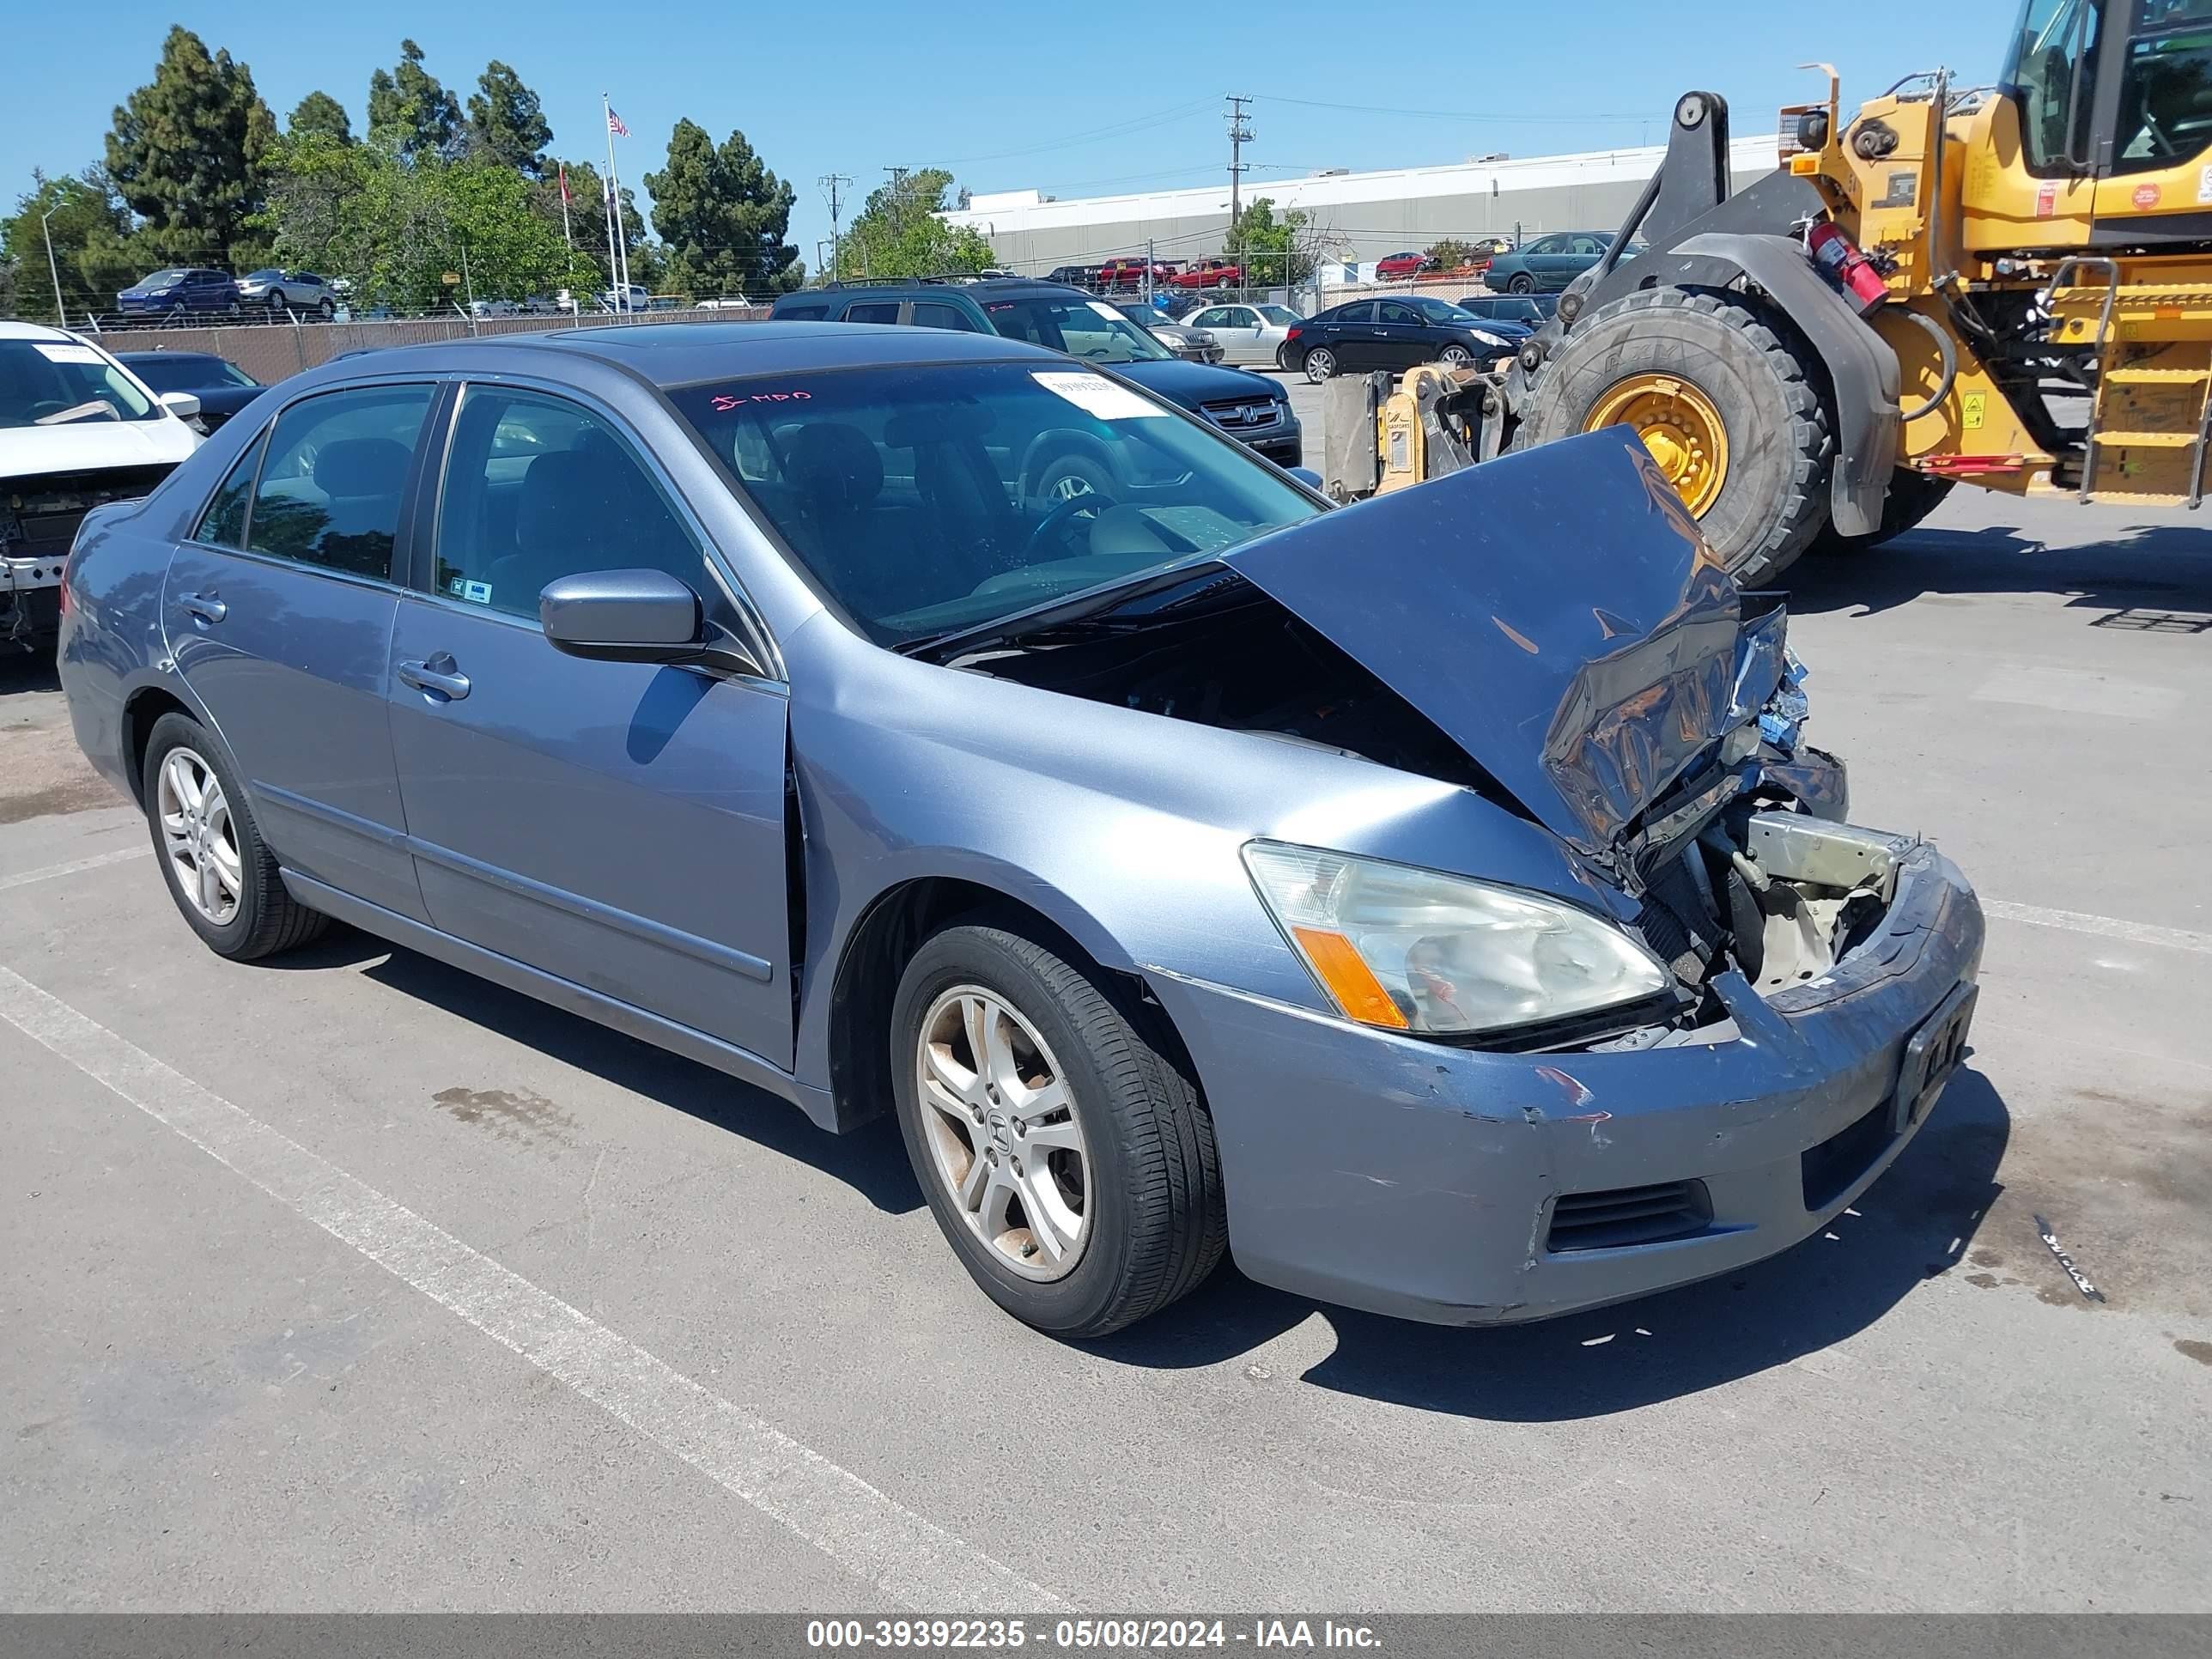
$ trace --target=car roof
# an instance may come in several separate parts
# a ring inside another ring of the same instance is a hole
[[[777,297],[777,301],[834,298],[876,294],[893,294],[936,296],[958,293],[1004,295],[1037,291],[1074,294],[1090,298],[1082,289],[1042,278],[1015,276],[957,281],[947,279],[902,279],[894,281],[848,283],[799,290]]]
[[[379,349],[360,354],[333,380],[356,374],[381,376],[418,366],[434,373],[558,373],[561,361],[584,358],[617,368],[661,388],[821,369],[1012,360],[1065,364],[1061,355],[996,335],[937,329],[805,321],[644,324],[501,335]]]
[[[212,352],[179,350],[167,348],[155,348],[115,353],[118,361],[127,363],[141,361],[186,362],[224,362],[219,354]]]
[[[0,321],[0,339],[34,340],[51,342],[74,342],[77,337],[64,330],[47,325],[13,321]]]

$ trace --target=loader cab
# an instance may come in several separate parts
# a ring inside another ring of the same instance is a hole
[[[2212,242],[2212,0],[2026,0],[1999,86],[2017,116],[2017,191],[2033,202],[2032,217],[2048,222],[2049,245],[2099,247],[2199,246]]]

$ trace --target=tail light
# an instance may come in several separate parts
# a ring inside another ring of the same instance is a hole
[[[1294,341],[1300,337],[1303,331],[1302,327],[1294,325],[1287,329],[1285,335],[1285,343]]]

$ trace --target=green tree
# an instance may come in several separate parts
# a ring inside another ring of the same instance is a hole
[[[941,168],[926,167],[908,172],[899,169],[890,181],[872,191],[845,235],[840,269],[848,275],[857,271],[872,277],[930,276],[980,271],[994,263],[990,243],[971,228],[951,226],[940,216],[948,211],[953,175]]]
[[[1294,209],[1277,216],[1271,199],[1261,198],[1246,204],[1224,240],[1227,256],[1241,266],[1247,283],[1256,285],[1287,285],[1303,282],[1311,276],[1316,264],[1316,245],[1306,213]]]
[[[258,251],[246,226],[261,205],[263,162],[276,136],[275,118],[257,92],[249,70],[221,50],[210,55],[199,36],[179,25],[169,30],[152,81],[117,107],[106,145],[106,173],[128,206],[144,221],[137,239],[150,258],[246,268]]]
[[[13,313],[40,318],[52,315],[54,283],[58,275],[67,316],[111,309],[114,294],[141,274],[131,238],[131,215],[102,171],[94,167],[77,176],[50,179],[33,170],[33,188],[18,199],[15,212],[0,221],[0,264],[14,271]],[[47,236],[52,235],[53,270],[48,270]]]
[[[781,292],[799,286],[805,274],[795,248],[785,240],[795,198],[793,188],[767,168],[740,131],[732,131],[719,148],[698,125],[683,118],[672,131],[664,171],[645,174],[644,184],[653,198],[653,222],[662,243],[671,286],[697,297]]]
[[[459,143],[461,118],[456,96],[425,70],[422,50],[410,39],[401,42],[401,60],[393,70],[375,70],[370,79],[368,113],[369,139],[404,160],[449,156]]]
[[[494,59],[478,79],[478,90],[467,99],[466,149],[471,159],[507,167],[532,179],[541,176],[545,164],[544,151],[552,132],[544,116],[540,99],[507,64]]]
[[[1478,252],[1474,244],[1459,239],[1447,237],[1434,242],[1425,249],[1424,256],[1435,271],[1444,272],[1456,270],[1468,264],[1476,256]]]
[[[319,90],[310,92],[293,110],[286,125],[287,134],[296,137],[315,132],[345,144],[354,142],[349,117],[343,106],[328,94]]]
[[[510,167],[427,155],[409,163],[381,146],[346,145],[313,133],[283,142],[272,170],[267,222],[281,259],[351,278],[362,301],[408,309],[442,309],[466,295],[442,280],[447,272],[465,273],[476,297],[517,299],[562,287],[594,286],[592,273],[580,260],[573,269],[556,222],[549,224],[535,207],[532,185]]]

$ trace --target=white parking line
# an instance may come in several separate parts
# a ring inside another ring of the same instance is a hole
[[[2212,934],[2121,920],[2092,914],[2049,908],[1985,898],[1981,904],[1985,915],[1998,919],[2105,937],[2129,942],[2212,955]]]
[[[9,875],[0,875],[0,890],[5,890],[143,857],[151,856],[151,846],[136,846]]]
[[[1064,1611],[1062,1600],[874,1488],[867,1482],[671,1368],[661,1360],[191,1079],[7,968],[0,966],[0,1017],[327,1232],[692,1466],[859,1577],[911,1607],[1012,1613]]]

